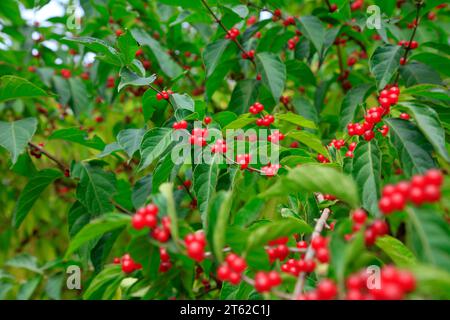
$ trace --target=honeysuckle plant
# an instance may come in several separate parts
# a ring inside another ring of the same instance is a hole
[[[66,7],[53,1],[14,1],[0,7],[0,162],[1,169],[0,262],[0,299],[286,299],[291,300],[450,299],[449,155],[447,138],[449,130],[449,24],[447,3],[438,0],[374,1],[215,0],[93,1],[69,2]],[[57,5],[64,14],[47,18]]]

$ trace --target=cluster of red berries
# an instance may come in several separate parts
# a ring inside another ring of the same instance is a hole
[[[328,163],[331,161],[328,159],[323,155],[319,153],[317,156],[317,160],[321,163]]]
[[[172,127],[174,127],[172,128],[176,130],[183,129],[187,129],[188,124],[187,121],[183,120],[181,120],[181,121],[173,123]]]
[[[261,170],[262,174],[263,174],[268,177],[272,177],[276,175],[278,171],[281,167],[281,165],[279,164],[273,164],[269,163],[268,165],[262,167]]]
[[[206,139],[208,136],[208,129],[206,128],[194,128],[191,133],[190,139],[190,143],[193,145],[197,145],[203,147],[207,145],[207,143]]]
[[[331,300],[336,298],[338,291],[337,285],[336,284],[333,280],[329,279],[322,279],[318,284],[315,290],[311,290],[302,294],[298,297],[297,296],[297,300]]]
[[[272,288],[277,286],[281,284],[282,281],[280,276],[276,271],[272,271],[266,272],[261,271],[256,273],[254,281],[254,286],[257,291],[261,293],[265,292],[269,292]]]
[[[234,285],[238,284],[241,280],[242,273],[244,272],[247,267],[245,260],[241,257],[231,252],[226,258],[224,263],[217,268],[217,276],[219,280],[224,281],[228,281]]]
[[[170,230],[170,219],[168,216],[164,216],[161,220],[161,225],[156,227],[152,230],[151,235],[155,240],[160,242],[163,243],[167,242],[170,238],[171,235]]]
[[[398,45],[403,47],[411,49],[415,49],[418,48],[418,42],[416,41],[411,41],[411,42],[404,40],[402,40],[398,42]]]
[[[158,101],[165,99],[163,100],[169,100],[171,94],[173,94],[174,93],[170,90],[164,90],[156,94],[156,97]]]
[[[289,104],[291,99],[290,98],[289,96],[281,96],[280,99],[279,99],[282,104],[287,105]]]
[[[194,233],[187,234],[184,240],[186,247],[188,256],[194,260],[198,262],[199,262],[203,261],[205,257],[205,253],[206,241],[205,236],[203,232],[198,232]]]
[[[254,104],[249,107],[249,112],[254,115],[255,115],[263,111],[264,110],[264,106],[260,103],[259,102],[255,102]]]
[[[240,154],[236,156],[236,163],[241,166],[240,167],[242,170],[247,169],[251,159],[251,155],[249,154]]]
[[[234,40],[240,35],[240,31],[236,28],[231,28],[231,29],[227,31],[227,33],[225,37],[227,39]]]
[[[300,40],[299,36],[294,36],[293,38],[289,39],[287,43],[288,47],[288,49],[292,51],[293,49],[294,51],[296,46]]]
[[[405,294],[412,292],[416,286],[416,281],[414,276],[411,272],[404,270],[400,270],[390,265],[386,265],[381,270],[379,287],[369,288],[367,281],[369,276],[368,271],[363,271],[350,275],[346,280],[346,285],[347,291],[346,296],[346,300],[400,300],[404,298]]]
[[[275,130],[267,138],[269,142],[276,143],[284,139],[285,138],[284,134],[279,131],[280,130]]]
[[[140,263],[136,263],[131,257],[129,254],[126,254],[121,257],[123,258],[114,258],[114,264],[121,264],[122,271],[125,273],[131,273],[142,268],[142,266]]]
[[[441,196],[441,191],[440,189],[443,182],[443,175],[441,171],[436,169],[431,169],[423,175],[414,175],[410,182],[406,181],[402,181],[395,185],[386,185],[383,189],[382,196],[379,202],[379,208],[382,213],[386,215],[390,214],[395,211],[402,211],[409,200],[418,207],[424,203],[432,203],[440,200]]]
[[[390,107],[398,102],[398,97],[400,93],[398,86],[390,86],[380,92],[380,95],[378,99],[380,106],[369,109],[364,116],[365,120],[362,124],[360,123],[349,123],[347,126],[348,134],[351,136],[356,135],[360,136],[362,135],[366,141],[372,140],[375,136],[373,129],[375,125],[381,121],[383,116],[387,115],[390,111]],[[387,135],[389,130],[387,126],[383,125],[379,130],[383,136]]]
[[[170,257],[168,253],[166,248],[162,247],[159,248],[160,260],[159,271],[161,272],[165,272],[169,271],[172,266],[172,264],[170,260]]]
[[[225,141],[222,139],[217,139],[214,144],[211,148],[211,151],[214,153],[226,153],[227,149],[226,141]]]
[[[297,260],[293,259],[288,259],[285,263],[281,265],[281,271],[292,275],[296,277],[302,272],[310,273],[314,271],[316,266],[316,264],[314,260],[309,260],[301,259]]]
[[[274,116],[269,114],[270,115],[265,115],[261,118],[258,118],[256,121],[256,125],[259,126],[264,126],[268,127],[275,121]]]
[[[255,56],[255,50],[250,50],[247,52],[243,52],[241,55],[242,59],[249,60],[253,60]]]
[[[328,263],[330,258],[328,246],[328,242],[329,242],[327,238],[320,235],[318,235],[311,240],[311,246],[315,251],[315,255],[318,261],[322,263]]]
[[[62,77],[66,79],[69,79],[71,76],[71,71],[68,69],[61,69],[61,71],[60,72]]]
[[[157,224],[158,220],[157,219],[157,215],[159,210],[157,206],[153,204],[150,204],[140,209],[133,215],[132,220],[132,227],[137,230],[140,230],[146,227],[150,228],[150,229],[154,228]]]
[[[30,147],[30,155],[36,158],[36,159],[40,159],[42,157],[42,153],[40,149],[34,147]],[[44,143],[38,143],[38,146],[42,148],[43,146],[44,148]]]
[[[113,76],[109,76],[107,79],[107,82],[106,87],[109,88],[114,88],[115,86],[115,78]]]
[[[283,24],[286,28],[287,27],[290,25],[295,25],[295,18],[291,16],[287,17],[286,19],[284,19]]]
[[[272,263],[278,260],[282,261],[286,259],[289,254],[289,249],[287,245],[288,239],[289,241],[288,237],[283,237],[278,239],[270,241],[267,248],[266,247],[266,251],[268,255],[270,263]]]

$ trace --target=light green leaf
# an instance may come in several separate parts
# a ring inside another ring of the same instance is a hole
[[[126,151],[129,157],[132,158],[134,154],[137,150],[139,150],[142,140],[146,130],[142,128],[143,129],[125,129],[119,132],[117,136],[117,141],[122,149]]]
[[[37,118],[27,118],[21,120],[10,122],[6,122],[0,121],[0,145],[9,151],[11,158],[12,164],[16,163],[19,156],[25,149],[28,143],[33,136],[36,130],[37,126]]]
[[[395,264],[401,267],[409,267],[416,264],[416,259],[413,253],[399,240],[393,237],[386,235],[387,236],[377,237],[375,244],[390,257]]]
[[[201,214],[203,225],[206,226],[207,213],[210,203],[212,197],[215,192],[216,187],[218,179],[219,169],[214,156],[210,164],[204,163],[198,164],[195,168],[193,174],[193,179],[194,189],[197,199],[199,209]]]
[[[106,62],[117,66],[121,66],[123,64],[119,52],[109,44],[103,40],[90,37],[78,37],[74,38],[63,38],[63,40],[79,43],[85,46],[96,53],[96,58],[97,58]]]
[[[293,131],[286,135],[298,141],[312,149],[317,152],[322,154],[326,156],[328,153],[327,149],[324,147],[320,139],[315,135],[309,132],[303,131]]]
[[[60,129],[52,132],[52,134],[47,138],[50,140],[64,140],[70,142],[76,143],[100,151],[105,149],[105,143],[101,139],[101,138],[95,135],[92,139],[89,139],[87,132],[78,128],[75,127],[71,128]]]
[[[124,67],[120,70],[120,74],[119,74],[121,78],[120,82],[118,86],[118,91],[119,91],[125,87],[130,85],[135,86],[147,86],[155,81],[156,77],[155,73],[149,77],[142,77],[131,71],[126,67]]]
[[[49,95],[45,91],[27,80],[23,78],[11,75],[7,75],[0,77],[0,102],[14,99],[44,97]]]
[[[308,119],[307,119],[300,115],[295,114],[291,112],[287,112],[289,113],[281,114],[275,114],[275,119],[280,120],[286,121],[301,127],[304,128],[308,128],[315,129],[317,128],[314,122]]]
[[[139,165],[139,171],[147,167],[169,147],[172,142],[172,130],[167,128],[153,128],[146,133],[142,139],[142,142],[140,147],[141,157],[141,161]]]

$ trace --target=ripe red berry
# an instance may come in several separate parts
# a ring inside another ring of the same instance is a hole
[[[443,175],[441,171],[437,169],[432,169],[426,172],[425,177],[424,176],[427,185],[431,184],[439,187],[442,185],[443,181]]]
[[[335,283],[332,280],[328,279],[322,279],[317,286],[317,292],[319,299],[328,300],[334,299],[336,297],[337,293],[337,287]]]
[[[416,281],[414,276],[411,272],[405,271],[399,271],[396,280],[397,284],[401,287],[402,290],[408,293],[414,290],[416,286]]]
[[[352,215],[352,219],[355,223],[359,224],[363,224],[366,220],[367,219],[367,215],[365,211],[362,209],[358,209],[354,211]]]
[[[211,117],[207,116],[204,118],[204,123],[207,125],[211,123],[212,119]]]
[[[230,276],[231,272],[230,267],[229,269],[228,265],[221,265],[217,270],[217,276],[219,280],[224,281],[228,280]]]
[[[382,213],[386,215],[392,213],[394,209],[394,207],[390,198],[391,197],[382,197],[379,202],[379,208]]]
[[[319,235],[315,237],[311,240],[311,245],[313,249],[317,250],[321,248],[324,248],[327,244],[327,239]]]
[[[144,216],[143,216],[139,214],[134,214],[132,218],[132,227],[137,230],[140,230],[144,228],[145,226]]]
[[[380,236],[385,235],[389,232],[389,227],[385,221],[383,220],[375,220],[371,226],[371,230],[373,231],[376,236]]]
[[[330,258],[329,251],[328,249],[324,248],[319,248],[316,253],[316,256],[318,260],[322,263],[328,263]]]
[[[410,115],[406,113],[401,113],[400,116],[400,118],[404,120],[408,120],[410,119]]]
[[[127,260],[122,261],[122,271],[125,273],[130,273],[134,271],[135,270],[135,266],[134,262],[130,259],[125,259]]]

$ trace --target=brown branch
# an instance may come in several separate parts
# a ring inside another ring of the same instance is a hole
[[[419,27],[420,17],[420,11],[422,7],[423,3],[423,1],[417,1],[416,4],[416,17],[414,23],[415,23],[413,31],[409,40],[409,44],[405,51],[403,56],[402,59],[406,61],[408,55],[411,50],[411,42],[413,41],[417,31],[418,25]],[[399,70],[398,70],[394,83],[398,83],[399,77],[400,77],[400,73]]]
[[[225,32],[227,34],[228,34],[228,30],[226,26],[223,23],[216,15],[209,6],[206,1],[207,0],[201,0],[203,4],[210,13],[215,21]],[[237,39],[232,39],[232,40],[237,46],[241,52],[247,54],[247,52],[239,42]],[[254,60],[255,59],[249,59],[253,66],[256,68],[256,64]]]
[[[28,145],[29,147],[37,150],[51,160],[57,164],[60,169],[64,172],[67,170],[68,170],[68,168],[63,162],[59,160],[54,156],[52,155],[42,147],[35,144],[31,142],[29,142]]]

